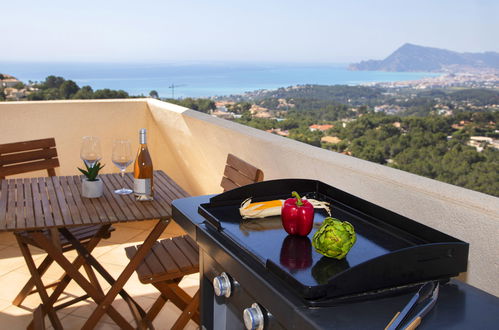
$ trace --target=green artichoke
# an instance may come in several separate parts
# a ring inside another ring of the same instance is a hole
[[[344,258],[356,241],[356,235],[353,227],[350,223],[345,221],[343,222],[337,219],[331,217],[327,217],[313,237],[312,244],[317,252],[327,257],[334,258],[339,260]]]

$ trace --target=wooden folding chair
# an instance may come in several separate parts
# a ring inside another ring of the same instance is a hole
[[[226,191],[234,189],[245,185],[250,184],[257,182],[263,181],[264,177],[263,172],[259,169],[232,154],[228,154],[223,176],[221,183],[221,187]]]
[[[199,325],[199,290],[191,297],[182,289],[178,285],[184,276],[199,272],[199,256],[197,244],[189,236],[185,235],[168,239],[157,241],[151,251],[137,269],[138,278],[142,283],[154,285],[161,293],[148,312],[145,319],[152,322],[168,300],[177,306],[182,312],[171,329],[184,329],[190,318]],[[227,158],[225,169],[221,183],[221,187],[226,191],[252,183],[263,181],[264,174],[261,170],[230,153]],[[128,258],[131,259],[135,254],[139,246],[132,246],[125,249]]]
[[[33,140],[14,143],[0,144],[0,179],[4,179],[7,176],[41,170],[46,170],[49,176],[55,176],[55,168],[59,166],[59,162],[54,138],[47,138],[45,139]],[[101,226],[83,226],[72,228],[68,229],[81,243],[86,244],[92,237],[98,233]],[[13,301],[13,305],[18,306],[22,303],[27,296],[37,292],[33,278],[31,278],[25,285]],[[57,242],[63,252],[65,252],[73,249],[70,243],[66,240],[56,231],[44,231],[44,234],[51,237],[53,241]],[[32,241],[27,238],[26,232],[15,232],[16,238],[20,247],[23,245],[35,245]],[[47,256],[38,267],[38,273],[42,276],[54,261]],[[98,281],[90,266],[84,265],[85,269],[89,278],[94,282]],[[110,238],[110,232],[115,229],[111,228],[100,238]],[[61,280],[46,285],[47,288],[56,286]],[[23,251],[29,252],[29,249],[20,249]],[[85,297],[79,297],[74,302]]]

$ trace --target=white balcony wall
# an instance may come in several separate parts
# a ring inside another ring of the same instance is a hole
[[[101,161],[105,166],[101,173],[119,172],[118,168],[114,166],[111,160],[112,144],[115,139],[127,139],[131,141],[133,155],[138,148],[138,133],[140,128],[148,128],[148,145],[156,168],[171,169],[177,173],[181,173],[176,167],[176,161],[167,156],[170,152],[151,115],[146,101],[142,99],[128,99],[121,100],[56,101],[24,102],[0,102],[0,143],[7,143],[53,137],[55,138],[59,157],[60,167],[55,170],[58,175],[71,175],[80,174],[76,168],[84,166],[79,155],[80,151],[81,137],[89,135],[100,137],[103,156]],[[47,172],[41,171],[28,174],[17,175],[12,177],[27,177],[35,175],[44,176]],[[126,169],[133,172],[133,164]]]
[[[468,272],[460,278],[499,297],[499,288],[499,199],[488,195],[461,188],[348,156],[329,151],[214,117],[195,111],[154,100],[148,100],[149,106],[153,117],[175,156],[184,175],[186,187],[193,195],[215,193],[222,191],[219,186],[227,154],[232,153],[258,167],[264,171],[266,179],[288,178],[306,178],[317,179],[420,222],[462,240],[470,243],[470,256]]]
[[[76,167],[82,164],[79,158],[80,138],[85,135],[95,135],[101,138],[104,156],[103,161],[106,165],[104,172],[118,172],[111,162],[111,148],[113,139],[126,138],[131,140],[133,148],[137,147],[138,130],[143,126],[149,130],[149,144],[155,168],[164,170],[193,195],[221,192],[220,183],[227,154],[232,153],[262,169],[267,179],[288,178],[306,178],[317,179],[470,243],[470,257],[468,271],[462,279],[499,297],[499,199],[494,197],[454,186],[311,146],[167,103],[149,99],[125,100],[59,101],[37,102],[0,102],[0,143],[4,143],[55,136],[61,164],[56,173],[64,175],[77,174]]]

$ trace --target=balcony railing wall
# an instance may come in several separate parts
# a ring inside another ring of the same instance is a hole
[[[136,146],[137,132],[141,126],[150,130],[150,146],[155,168],[164,170],[193,195],[216,193],[222,191],[219,186],[227,153],[232,153],[262,169],[266,179],[272,179],[292,177],[317,179],[413,219],[470,243],[470,255],[469,270],[462,279],[499,297],[499,241],[496,236],[499,231],[499,199],[494,197],[322,149],[167,103],[149,99],[132,100],[37,102],[0,103],[0,143],[55,136],[61,160],[60,174],[75,174],[79,159],[79,144],[82,135],[95,135],[101,137],[107,172],[114,171],[110,158],[112,140],[119,137],[129,138]]]

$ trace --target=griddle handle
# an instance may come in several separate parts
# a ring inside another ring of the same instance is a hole
[[[228,202],[231,204],[235,201],[242,201],[250,197],[264,196],[266,197],[281,196],[289,191],[289,195],[293,191],[303,192],[316,191],[320,181],[307,179],[279,179],[277,180],[270,180],[247,185],[230,190],[210,198],[210,204],[215,205],[221,205],[226,204],[223,202]]]

